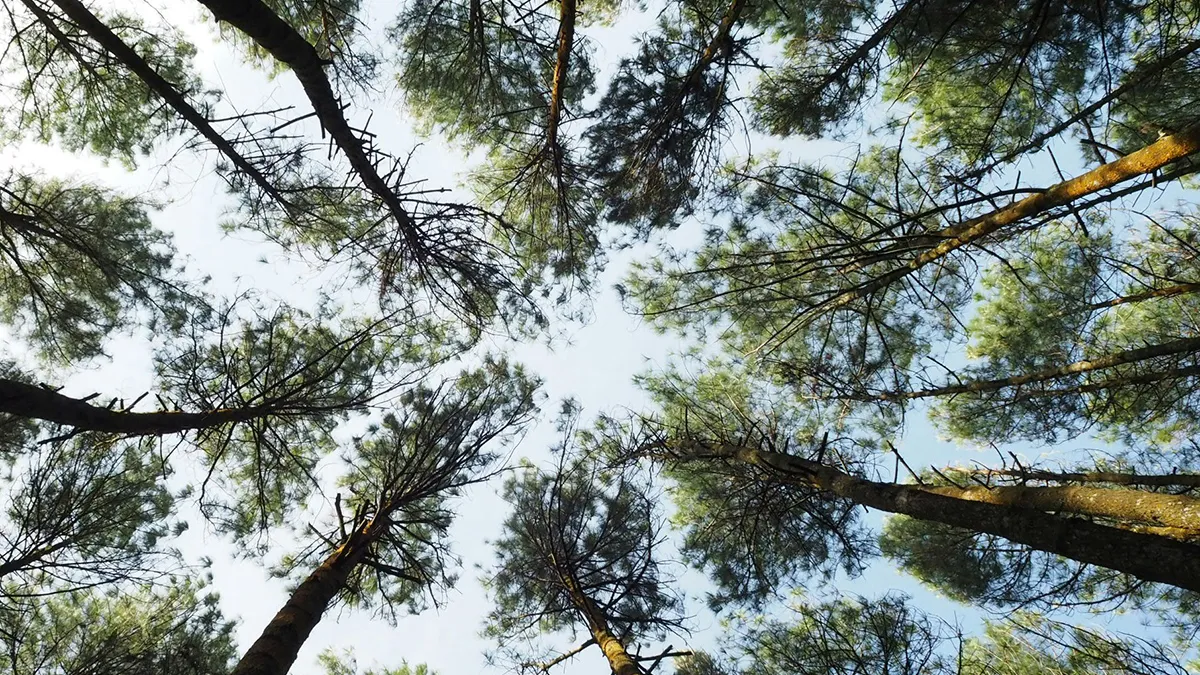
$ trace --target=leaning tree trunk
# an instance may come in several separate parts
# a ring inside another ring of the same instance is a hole
[[[298,652],[335,597],[345,586],[352,571],[364,561],[372,542],[386,530],[385,521],[372,520],[353,533],[346,542],[322,562],[296,589],[257,639],[245,653],[230,675],[286,675],[296,659]]]
[[[1165,537],[1097,524],[1081,519],[1063,517],[1031,509],[963,499],[933,492],[923,486],[876,482],[850,475],[833,467],[789,455],[735,445],[694,443],[673,443],[671,456],[677,459],[703,459],[733,461],[758,468],[771,480],[810,486],[870,508],[1002,537],[1038,550],[1125,573],[1147,581],[1164,583],[1200,593],[1200,547]]]
[[[243,422],[269,414],[270,408],[255,406],[198,412],[167,411],[157,412],[130,412],[91,405],[86,400],[69,397],[52,390],[15,380],[0,378],[0,414],[45,421],[83,431],[95,431],[131,435],[161,435],[215,427],[234,422]]]
[[[1017,223],[1041,215],[1054,208],[1066,205],[1134,178],[1151,174],[1200,150],[1200,125],[1194,125],[1178,133],[1170,135],[1112,162],[1105,164],[1074,178],[1059,183],[1010,205],[931,234],[941,242],[920,253],[906,263],[847,289],[833,291],[829,297],[807,311],[813,314],[820,314],[835,310],[859,299],[872,295],[924,267],[937,262],[957,250],[1006,230]]]
[[[950,396],[969,393],[982,393],[1051,381],[1077,375],[1167,356],[1189,355],[1200,351],[1200,338],[1186,338],[1161,344],[1126,350],[1089,359],[1003,378],[969,381],[958,384],[913,391],[889,391],[860,397],[865,400],[887,401]],[[1168,375],[1175,374],[1173,370],[1163,374]],[[1147,373],[1151,377],[1157,373]]]
[[[1104,483],[1116,485],[1158,487],[1183,487],[1196,488],[1200,487],[1200,474],[1144,474],[1104,471],[1059,472],[1036,469],[986,469],[947,467],[946,472],[963,472],[983,478],[1000,477],[1025,481],[1033,481],[1059,483]]]
[[[585,618],[592,638],[603,652],[614,675],[641,675],[642,671],[635,660],[628,653],[623,642],[612,633],[608,619],[591,598],[577,587],[578,586],[568,577],[565,582],[573,603]]]
[[[1184,495],[1175,495],[1130,489],[1121,489],[1086,486],[965,486],[922,487],[924,491],[963,500],[1042,511],[1065,513],[1188,530],[1200,533],[1200,499]]]
[[[418,249],[422,246],[421,232],[410,214],[406,211],[395,190],[379,172],[376,159],[365,141],[350,126],[343,112],[343,107],[323,68],[330,62],[320,57],[315,47],[262,0],[199,0],[218,20],[226,22],[246,35],[278,61],[292,70],[302,86],[323,128],[341,151],[364,186],[387,206],[408,244]]]

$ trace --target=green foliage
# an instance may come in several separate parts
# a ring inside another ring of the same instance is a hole
[[[390,37],[400,48],[399,82],[407,95],[406,103],[426,126],[427,133],[436,129],[472,145],[493,143],[508,145],[529,128],[541,124],[548,108],[558,21],[548,6],[512,0],[487,0],[440,2],[421,0],[410,5],[395,23]],[[593,75],[583,50],[576,49],[564,101],[569,107],[589,92]]]
[[[1116,634],[1054,621],[1035,614],[1020,612],[1004,622],[987,622],[983,636],[967,639],[962,646],[960,674],[965,675],[1030,675],[1034,673],[1050,675],[1106,675],[1110,673],[1125,675],[1183,675],[1187,672],[1177,651],[1144,637]]]
[[[168,329],[178,328],[187,304],[196,301],[176,279],[170,238],[151,224],[146,202],[119,196],[101,187],[16,175],[0,191],[0,320],[14,326],[29,346],[56,363],[68,363],[102,354],[106,337],[113,332],[147,324],[154,330],[162,320]],[[141,307],[154,311],[149,319],[134,312]]]
[[[175,113],[161,102],[148,86],[103,49],[86,32],[40,3],[15,3],[7,14],[8,44],[0,69],[13,96],[5,105],[3,127],[10,139],[30,136],[43,143],[58,142],[71,151],[89,150],[105,158],[116,158],[131,169],[137,156],[148,154],[160,141],[185,129]],[[195,49],[179,32],[162,25],[148,25],[141,18],[122,13],[101,13],[104,22],[162,76],[193,97],[206,98],[200,82],[191,70]]]
[[[318,655],[318,661],[325,670],[326,675],[356,675],[360,673],[353,650],[349,648],[338,650],[327,648]],[[436,671],[431,671],[427,665],[422,663],[413,666],[402,660],[400,667],[393,668],[369,668],[361,671],[361,675],[436,675]]]
[[[236,305],[212,316],[196,316],[189,340],[170,344],[157,356],[157,370],[164,392],[184,411],[241,410],[241,419],[200,429],[194,441],[216,471],[210,477],[220,491],[201,485],[201,500],[209,516],[240,539],[282,522],[285,514],[302,502],[316,485],[312,472],[318,461],[338,447],[331,433],[352,414],[365,412],[372,403],[420,377],[449,355],[437,326],[424,322],[395,327],[387,320],[369,320],[340,316],[326,306],[313,315],[284,306],[269,313],[251,306],[254,317],[248,320],[237,319]],[[229,494],[228,501],[218,500],[214,494]]]
[[[1136,608],[1149,612],[1186,642],[1193,636],[1197,606],[1196,593],[1149,583],[1101,568],[1085,565],[1041,552],[991,536],[895,515],[886,521],[878,543],[883,555],[931,588],[959,602],[998,609],[1027,608],[1049,609],[1073,606],[1103,613],[1119,608]]]
[[[907,597],[900,595],[886,595],[878,599],[842,598],[820,603],[801,601],[792,605],[792,615],[786,620],[771,620],[752,625],[744,635],[739,636],[738,644],[751,663],[742,675],[867,675],[873,673],[890,673],[896,675],[950,675],[953,671],[952,655],[946,654],[944,647],[951,635],[950,627],[910,606]]]
[[[1191,293],[1101,307],[1107,301],[1129,298],[1186,280],[1192,275],[1191,235],[1178,226],[1153,227],[1148,238],[1117,243],[1110,234],[1081,235],[1061,225],[1044,228],[1029,238],[1021,257],[989,269],[984,275],[976,299],[980,304],[967,326],[968,356],[982,360],[955,373],[961,380],[985,380],[1005,378],[1178,340],[1192,334],[1197,296]],[[970,392],[937,402],[932,416],[951,437],[979,442],[1031,439],[1055,443],[1090,430],[1133,444],[1177,445],[1195,435],[1198,417],[1191,376],[1168,374],[1194,366],[1196,354],[1180,352],[1086,373],[1066,374],[1049,380],[991,392]]]
[[[606,622],[608,631],[630,647],[635,642],[661,636],[680,627],[680,601],[657,553],[663,537],[653,495],[643,477],[628,469],[610,469],[596,462],[596,458],[577,450],[575,434],[578,410],[568,403],[558,423],[564,442],[553,450],[559,464],[548,472],[527,465],[504,484],[503,496],[513,509],[494,545],[497,562],[485,582],[495,605],[488,618],[486,634],[498,640],[502,649],[517,641],[529,641],[538,635],[564,630],[593,632],[596,620]]]
[[[539,380],[525,373],[524,368],[503,360],[488,359],[480,368],[464,371],[437,389],[422,385],[404,393],[397,399],[397,412],[386,416],[381,425],[370,430],[346,457],[350,470],[340,483],[351,495],[346,507],[357,513],[382,513],[394,524],[375,546],[370,569],[363,569],[345,596],[351,606],[382,606],[393,618],[401,605],[414,614],[424,607],[425,593],[437,593],[453,586],[457,578],[452,572],[456,559],[449,548],[448,531],[456,512],[454,501],[470,486],[490,478],[502,448],[518,439],[537,411]],[[387,569],[405,570],[406,577],[386,574]]]
[[[298,581],[325,558],[348,534],[368,521],[389,523],[385,531],[371,542],[368,558],[353,571],[347,584],[341,591],[341,600],[351,607],[378,608],[385,617],[393,621],[404,611],[416,614],[454,585],[457,559],[449,547],[448,531],[456,512],[455,502],[469,487],[493,476],[500,449],[518,439],[537,411],[539,381],[521,368],[502,359],[487,358],[480,367],[462,372],[435,388],[421,383],[396,397],[394,410],[352,443],[342,458],[347,467],[337,486],[350,496],[344,501],[338,495],[335,515],[347,518],[333,525],[329,534],[296,554],[287,556],[274,573]]]
[[[173,524],[175,498],[163,485],[171,470],[153,454],[151,444],[84,435],[71,439],[38,444],[25,450],[11,466],[5,480],[5,522],[0,528],[7,546],[0,558],[0,576],[5,582],[0,594],[22,596],[50,580],[60,591],[125,581],[151,579],[162,575],[163,563],[174,558],[173,552],[160,548],[160,541],[187,526]]]
[[[785,596],[790,585],[830,580],[838,571],[857,575],[875,551],[859,519],[861,511],[851,502],[822,494],[810,487],[765,480],[753,469],[733,462],[669,462],[664,474],[674,482],[669,492],[675,509],[671,524],[682,531],[684,560],[708,573],[717,588],[709,594],[709,604],[718,609],[729,603],[759,604]],[[642,384],[661,409],[661,418],[652,423],[680,434],[739,444],[765,434],[796,443],[793,452],[809,455],[818,449],[802,447],[818,426],[798,408],[752,391],[753,382],[737,371],[714,368],[692,381],[673,371],[643,379]],[[754,417],[765,412],[766,427],[759,427]],[[838,456],[854,462],[850,453]]]
[[[7,646],[0,658],[5,671],[14,675],[87,675],[100,672],[134,675],[158,675],[165,672],[183,675],[222,675],[228,672],[238,652],[233,636],[233,623],[225,620],[218,607],[218,597],[204,592],[203,584],[178,581],[161,590],[133,589],[120,594],[101,594],[92,589],[49,598],[26,600],[0,609],[0,632]]]

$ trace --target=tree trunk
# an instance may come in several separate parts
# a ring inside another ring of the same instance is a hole
[[[1113,298],[1109,300],[1088,304],[1085,309],[1092,311],[1114,307],[1127,304],[1139,303],[1147,300],[1172,297],[1200,292],[1200,283],[1182,283],[1174,285]]]
[[[214,427],[233,422],[242,422],[268,414],[269,409],[260,407],[221,409],[202,412],[125,412],[92,405],[83,400],[69,397],[52,390],[13,380],[0,378],[0,413],[49,422],[84,431],[94,431],[132,435],[160,435]]]
[[[1002,537],[1034,549],[1126,573],[1147,581],[1164,583],[1200,593],[1200,547],[1167,538],[1011,506],[965,500],[932,492],[920,486],[877,482],[853,476],[829,466],[789,455],[735,445],[676,442],[670,457],[677,459],[722,459],[757,467],[765,473],[766,479],[808,485],[870,508]]]
[[[573,578],[568,574],[563,576],[563,581],[574,605],[583,616],[588,626],[592,639],[600,648],[604,654],[614,675],[642,675],[641,669],[633,658],[628,653],[622,641],[612,634],[607,618],[588,595],[579,589]]]
[[[320,564],[296,589],[257,639],[245,653],[230,675],[285,675],[293,664],[301,647],[338,593],[344,588],[351,572],[365,559],[372,543],[386,527],[374,524],[386,522],[372,520],[354,533],[347,541]]]
[[[1049,511],[1120,520],[1154,526],[1162,526],[1200,532],[1200,499],[1188,496],[1166,494],[1139,490],[1074,486],[1036,487],[1024,486],[964,487],[938,486],[922,488],[926,491],[963,500],[1042,511]]]
[[[323,68],[329,64],[300,33],[260,0],[200,0],[213,14],[217,20],[226,22],[246,35],[278,61],[291,69],[301,84],[321,124],[345,156],[364,186],[386,205],[399,226],[404,239],[416,251],[423,245],[417,224],[403,207],[395,191],[381,175],[364,142],[349,125],[343,113],[343,108]]]
[[[992,235],[1023,220],[1043,214],[1053,208],[1065,205],[1137,177],[1155,172],[1200,150],[1200,125],[1194,125],[1179,133],[1167,136],[1137,151],[1007,206],[930,235],[942,239],[941,243],[916,256],[906,264],[868,280],[849,289],[834,292],[831,296],[809,309],[809,313],[819,314],[831,311],[874,293],[926,266],[942,259],[954,251]]]
[[[164,78],[133,49],[78,0],[52,0],[72,22],[86,33],[175,111],[235,166],[275,201],[289,209],[289,203],[258,169],[245,158],[234,146],[212,127],[210,121],[187,101],[186,97]],[[22,0],[25,5],[67,49],[66,43],[57,25],[34,0]]]
[[[561,153],[558,137],[567,83],[567,75],[573,46],[577,13],[577,0],[561,0],[560,22],[555,67],[553,77],[546,137],[546,145],[554,154],[556,171],[561,171],[560,161]]]
[[[959,384],[914,391],[889,391],[860,397],[865,400],[891,401],[987,392],[1029,384],[1044,382],[1077,374],[1090,372],[1165,356],[1186,355],[1200,351],[1200,338],[1186,338],[1163,344],[1123,351],[1117,353],[1015,376],[986,380],[975,380]],[[1068,388],[1064,393],[1072,391]]]

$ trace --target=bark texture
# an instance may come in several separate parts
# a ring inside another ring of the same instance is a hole
[[[299,650],[340,590],[344,588],[351,572],[366,558],[372,542],[383,530],[382,522],[373,520],[367,523],[319,565],[298,587],[233,669],[230,675],[285,675],[294,663]]]
[[[1152,526],[1162,526],[1200,532],[1200,499],[1191,496],[1167,494],[1137,490],[1074,486],[1034,487],[1030,486],[974,486],[962,488],[952,486],[924,487],[927,492],[970,501],[1042,511],[1050,511],[1136,522]]]
[[[1200,591],[1200,547],[1173,539],[1055,515],[1031,509],[963,499],[937,493],[921,486],[876,482],[850,475],[833,467],[789,455],[727,444],[679,443],[670,448],[672,458],[733,461],[762,469],[765,479],[810,486],[870,508],[993,535],[1045,552],[1123,572],[1147,581],[1164,583],[1194,591]]]
[[[1087,483],[1105,483],[1117,485],[1167,487],[1200,487],[1200,474],[1143,474],[1101,471],[1073,472],[1058,472],[1030,469],[964,469],[972,474],[985,477],[995,476],[1047,482],[1066,483],[1074,482]],[[949,471],[965,471],[958,468],[950,468]]]
[[[590,597],[580,589],[572,579],[566,579],[565,583],[573,603],[585,619],[593,641],[598,645],[604,654],[614,675],[641,675],[642,671],[635,660],[629,655],[623,642],[612,634],[607,618]]]

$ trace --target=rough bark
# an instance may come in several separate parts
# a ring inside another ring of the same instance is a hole
[[[929,492],[964,500],[1043,511],[1049,511],[1143,523],[1147,525],[1170,527],[1200,532],[1200,499],[1184,495],[1175,495],[1138,490],[1091,487],[1087,486],[973,486],[967,487],[939,486],[923,488]]]
[[[571,53],[573,48],[577,11],[577,0],[561,0],[560,24],[556,57],[546,135],[546,146],[551,149],[556,159],[560,156],[558,137],[558,132],[561,120]]]
[[[1048,381],[1077,374],[1090,372],[1165,356],[1195,353],[1200,350],[1200,338],[1186,338],[1162,344],[1123,351],[1089,360],[1083,360],[1057,367],[1044,369],[1021,375],[995,379],[970,381],[959,384],[914,391],[891,391],[851,398],[886,401],[903,400],[986,392]]]
[[[270,413],[269,409],[264,407],[231,408],[199,412],[164,411],[160,412],[127,412],[92,405],[84,400],[69,397],[49,389],[13,380],[0,378],[0,413],[49,422],[84,431],[94,431],[132,435],[160,435],[214,427],[233,422],[243,422]]]
[[[230,675],[285,675],[293,664],[301,647],[321,618],[324,612],[345,585],[352,571],[366,559],[371,544],[385,529],[384,521],[370,521],[354,534],[315,569],[298,587],[233,669]]]
[[[273,200],[290,209],[289,203],[270,181],[226,139],[214,128],[206,116],[194,108],[180,92],[84,5],[80,0],[51,0],[67,17],[127,68],[209,142],[239,170],[249,178]],[[33,0],[22,0],[26,7],[61,41],[65,42],[52,18]]]
[[[880,290],[968,245],[995,234],[1017,223],[1140,176],[1149,174],[1200,151],[1200,124],[1175,134],[1166,136],[1156,142],[1117,160],[1098,167],[1084,174],[1049,187],[1044,191],[963,223],[929,235],[943,241],[916,256],[906,264],[872,278],[852,288],[836,292],[807,311],[813,315],[829,312]]]
[[[607,618],[588,595],[579,589],[577,584],[568,577],[563,579],[573,603],[585,619],[592,639],[600,648],[604,654],[614,675],[641,675],[641,670],[637,663],[628,653],[622,641],[612,634]]]
[[[797,457],[748,447],[720,444],[679,442],[669,445],[669,457],[686,460],[726,460],[753,466],[761,470],[765,479],[813,487],[863,506],[977,532],[995,535],[1038,550],[1125,573],[1147,581],[1163,583],[1194,591],[1200,591],[1200,547],[1165,537],[1142,533],[1018,507],[966,500],[932,492],[922,486],[876,482],[850,475],[833,467]]]
[[[409,244],[414,247],[420,247],[420,233],[416,223],[404,208],[397,194],[382,176],[367,150],[365,142],[351,128],[343,113],[343,106],[334,91],[324,68],[328,63],[302,35],[260,0],[200,0],[213,14],[217,20],[226,22],[246,35],[278,61],[291,69],[301,84],[322,126],[347,159],[352,169],[365,187],[385,204]]]

